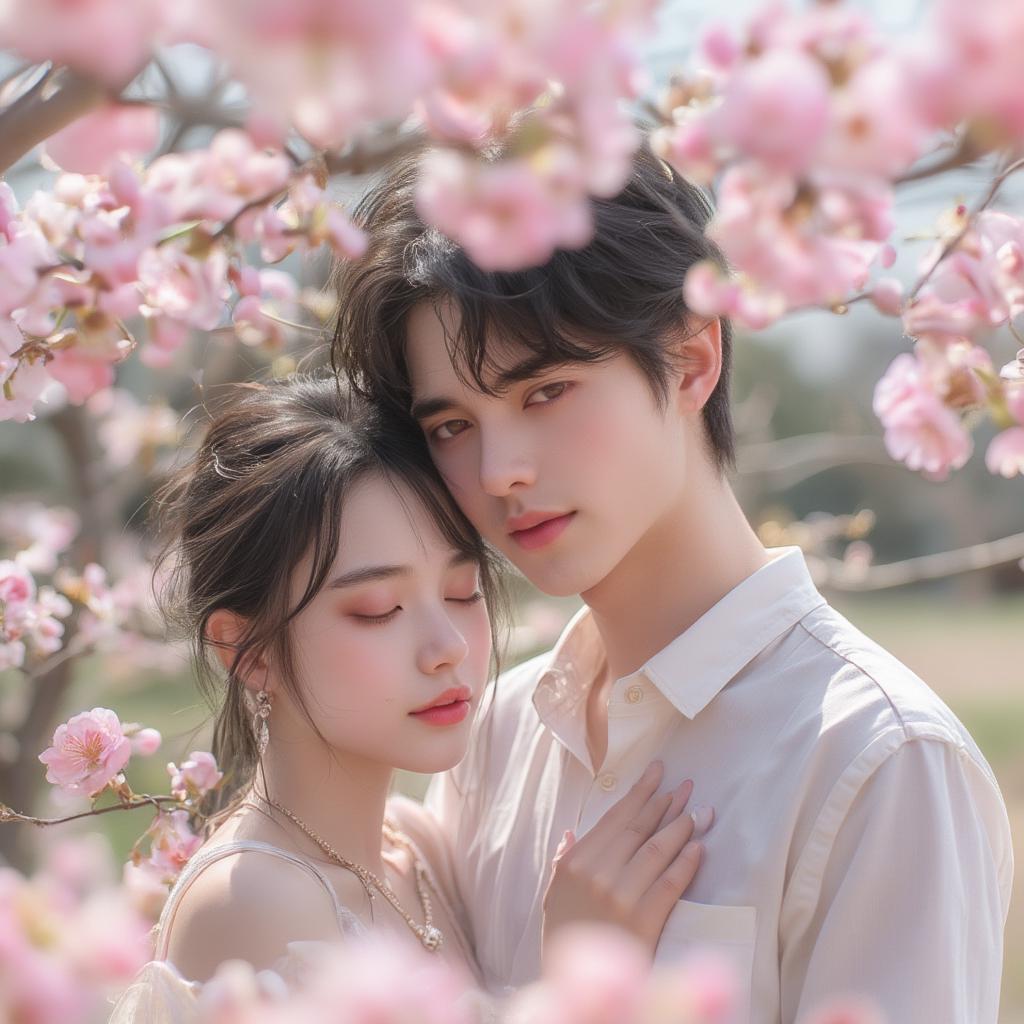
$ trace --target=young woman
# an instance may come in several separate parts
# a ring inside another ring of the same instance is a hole
[[[229,781],[226,804],[205,844],[182,871],[157,925],[155,957],[116,1008],[111,1021],[185,1019],[201,985],[228,958],[285,970],[304,942],[329,940],[384,929],[463,968],[471,986],[480,979],[461,921],[443,845],[432,839],[428,818],[412,801],[399,802],[400,826],[388,818],[386,803],[395,769],[434,774],[462,760],[486,681],[492,648],[488,606],[494,607],[495,575],[488,552],[449,496],[424,447],[392,428],[381,414],[340,393],[333,377],[301,377],[250,388],[214,420],[197,454],[158,499],[167,545],[169,611],[191,639],[202,678],[220,694],[213,749]],[[655,775],[603,828],[638,845],[662,823],[679,820],[689,789],[657,797]],[[552,905],[554,917],[604,916],[586,871],[568,872]],[[606,906],[623,913],[614,891]]]

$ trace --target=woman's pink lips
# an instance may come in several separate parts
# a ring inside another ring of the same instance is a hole
[[[447,725],[456,724],[464,720],[470,710],[470,701],[458,700],[449,704],[439,705],[417,712],[409,713],[414,717],[433,725]]]
[[[576,513],[571,512],[566,514],[552,518],[527,529],[514,531],[509,535],[522,547],[529,550],[538,549],[554,541],[564,530]]]

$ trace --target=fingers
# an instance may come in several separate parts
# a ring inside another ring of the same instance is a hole
[[[593,827],[587,836],[595,835],[594,845],[601,846],[620,834],[630,821],[636,817],[655,794],[662,780],[664,768],[662,761],[653,761],[638,780],[623,797],[612,806]]]
[[[643,845],[667,822],[675,820],[684,808],[693,790],[692,780],[686,780],[674,790],[663,794],[654,794],[640,810],[626,823],[618,836],[606,844],[601,859],[604,865],[626,865]]]
[[[694,815],[679,812],[678,816],[641,844],[632,858],[620,874],[619,888],[620,896],[628,902],[639,901],[650,888],[671,868],[693,836],[695,825]]]
[[[703,855],[703,844],[691,838],[684,846],[668,867],[638,900],[636,906],[637,918],[653,929],[659,936],[669,915],[690,885],[700,865]]]

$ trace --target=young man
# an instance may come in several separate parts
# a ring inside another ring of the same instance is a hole
[[[585,250],[559,253],[544,267],[516,273],[482,273],[453,242],[421,224],[414,210],[415,162],[400,164],[365,198],[360,211],[371,238],[368,254],[344,274],[336,354],[358,387],[414,419],[461,508],[488,541],[546,594],[581,594],[586,605],[550,652],[504,673],[468,760],[433,783],[427,801],[448,838],[482,969],[494,987],[525,984],[539,974],[545,891],[553,857],[567,830],[582,838],[657,757],[670,784],[692,778],[698,799],[716,809],[700,872],[660,933],[658,961],[702,946],[723,952],[736,964],[752,1023],[794,1022],[828,999],[855,992],[874,1000],[891,1024],[986,1024],[997,1019],[1004,925],[1013,871],[1006,811],[992,772],[965,729],[926,685],[837,614],[815,589],[799,549],[765,550],[746,521],[725,476],[734,456],[728,397],[730,340],[728,324],[698,320],[684,306],[681,282],[695,260],[720,257],[701,232],[710,213],[699,192],[644,150],[622,195],[594,203],[597,234]]]

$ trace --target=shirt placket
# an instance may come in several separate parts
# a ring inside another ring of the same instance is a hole
[[[577,834],[584,835],[625,795],[656,756],[662,730],[658,710],[658,696],[649,682],[639,675],[617,681],[611,692],[608,711],[608,740],[606,756],[600,770],[594,775],[580,807]]]

